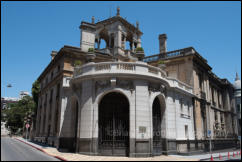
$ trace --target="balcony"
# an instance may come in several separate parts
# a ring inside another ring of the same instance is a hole
[[[164,78],[167,76],[166,75],[165,71],[161,70],[160,68],[154,67],[142,62],[130,63],[132,62],[103,62],[101,63],[90,63],[86,64],[79,68],[79,67],[74,69],[74,78],[75,78],[79,76],[94,75],[92,74],[98,75],[107,74],[105,75],[112,74],[125,74],[130,75],[134,74],[139,75],[145,75],[159,77]]]
[[[155,55],[145,57],[143,60],[145,62],[149,62],[156,61],[162,59],[170,58],[174,57],[181,56],[189,55],[195,53],[195,51],[192,47],[188,47],[188,48],[181,49],[172,51],[168,51],[168,52]]]
[[[75,67],[74,70],[73,80],[80,80],[89,78],[108,77],[115,77],[124,76],[130,78],[143,78],[149,80],[159,80],[164,83],[169,84],[170,87],[173,87],[178,89],[182,89],[187,92],[192,94],[193,93],[193,89],[189,86],[182,82],[174,78],[169,78],[166,76],[166,72],[159,68],[152,66],[148,65],[147,63],[141,62],[107,62],[95,63],[91,62],[80,67]]]

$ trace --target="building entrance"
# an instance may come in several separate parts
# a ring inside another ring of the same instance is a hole
[[[111,92],[104,96],[99,104],[99,137],[98,141],[99,149],[99,153],[103,155],[111,155],[124,156],[128,156],[129,148],[129,103],[127,99],[124,95],[115,92]]]
[[[154,155],[158,155],[162,154],[162,146],[161,123],[162,119],[161,116],[162,118],[161,106],[159,100],[159,99],[160,98],[156,97],[153,103],[152,110],[153,126],[153,153]]]

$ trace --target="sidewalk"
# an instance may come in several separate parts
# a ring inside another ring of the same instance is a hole
[[[62,161],[68,161],[62,157],[56,156],[58,155],[50,154],[49,155],[48,149],[50,149],[53,147],[50,147],[42,145],[42,146],[26,140],[27,139],[25,139],[21,137],[13,137],[13,138],[22,142],[28,145],[29,145],[34,148],[40,151],[45,153],[50,156],[54,157]]]
[[[241,159],[241,157],[240,150],[235,150],[231,151],[231,150],[229,151],[226,151],[222,152],[224,151],[213,153],[212,154],[213,158],[217,160],[219,160],[219,155],[221,155],[222,159],[225,160],[234,159]],[[194,159],[200,159],[202,161],[210,160],[211,158],[211,154],[209,153],[205,154],[197,155],[184,156],[180,155],[171,155],[169,156],[176,157],[184,157]],[[229,152],[230,156],[230,158],[228,159],[228,152]],[[235,155],[235,157],[233,157],[233,152]],[[238,153],[239,155],[236,154]]]
[[[206,160],[210,160],[211,156],[211,154],[194,155],[190,156],[173,155],[165,156],[166,155],[152,157],[142,158],[121,157],[101,156],[94,156],[84,155],[76,153],[67,153],[59,152],[56,148],[42,145],[39,145],[32,142],[27,141],[22,138],[18,137],[14,139],[16,139],[26,143],[39,150],[57,158],[64,161],[193,161]],[[222,155],[223,160],[227,160],[228,152],[224,152],[220,154]],[[233,151],[236,153],[236,159],[242,158],[241,157],[241,155],[237,156],[238,151],[240,154],[240,150]],[[215,153],[214,152],[213,157],[215,159],[219,157],[219,153]],[[234,159],[233,156],[233,152],[230,152],[230,159]]]

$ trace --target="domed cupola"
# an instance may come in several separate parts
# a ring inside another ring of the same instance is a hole
[[[236,73],[236,77],[234,85],[234,88],[237,90],[241,90],[241,80],[239,78],[238,73]]]
[[[234,85],[235,91],[235,97],[241,97],[241,80],[239,78],[238,73],[236,73],[236,77]]]

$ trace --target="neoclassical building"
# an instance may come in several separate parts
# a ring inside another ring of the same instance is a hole
[[[197,105],[203,105],[204,96],[196,96],[198,91],[191,82],[198,81],[190,74],[173,70],[176,62],[170,61],[171,65],[167,64],[166,55],[170,53],[166,51],[166,35],[159,35],[160,54],[146,57],[141,45],[141,39],[142,33],[139,28],[139,22],[134,26],[121,17],[118,8],[116,16],[95,23],[94,16],[91,22],[81,22],[80,28],[81,32],[81,40],[80,47],[65,46],[57,52],[51,51],[52,60],[38,78],[41,85],[34,140],[55,146],[59,149],[92,155],[139,156],[148,156],[164,154],[187,153],[206,148],[206,139],[202,139],[207,127],[207,123],[211,118],[202,118],[205,116]],[[184,49],[183,57],[189,55],[185,67],[200,68],[192,66],[193,62],[203,58],[192,48]],[[211,73],[201,85],[210,92],[208,79],[216,77]],[[211,114],[210,104],[210,96],[205,96],[209,101],[204,103],[207,107],[206,113]],[[233,116],[230,104],[227,103],[229,116]],[[221,83],[222,88],[227,87],[227,83]],[[177,56],[176,52],[183,50],[169,52]],[[212,70],[207,64],[199,66],[208,66],[208,70]],[[186,75],[186,77],[177,77],[177,75]],[[198,136],[197,131],[203,132]]]
[[[236,110],[238,122],[238,133],[240,137],[241,135],[241,81],[238,75],[238,73],[236,73],[235,83],[234,84],[235,92],[234,96],[235,94],[235,100]]]

